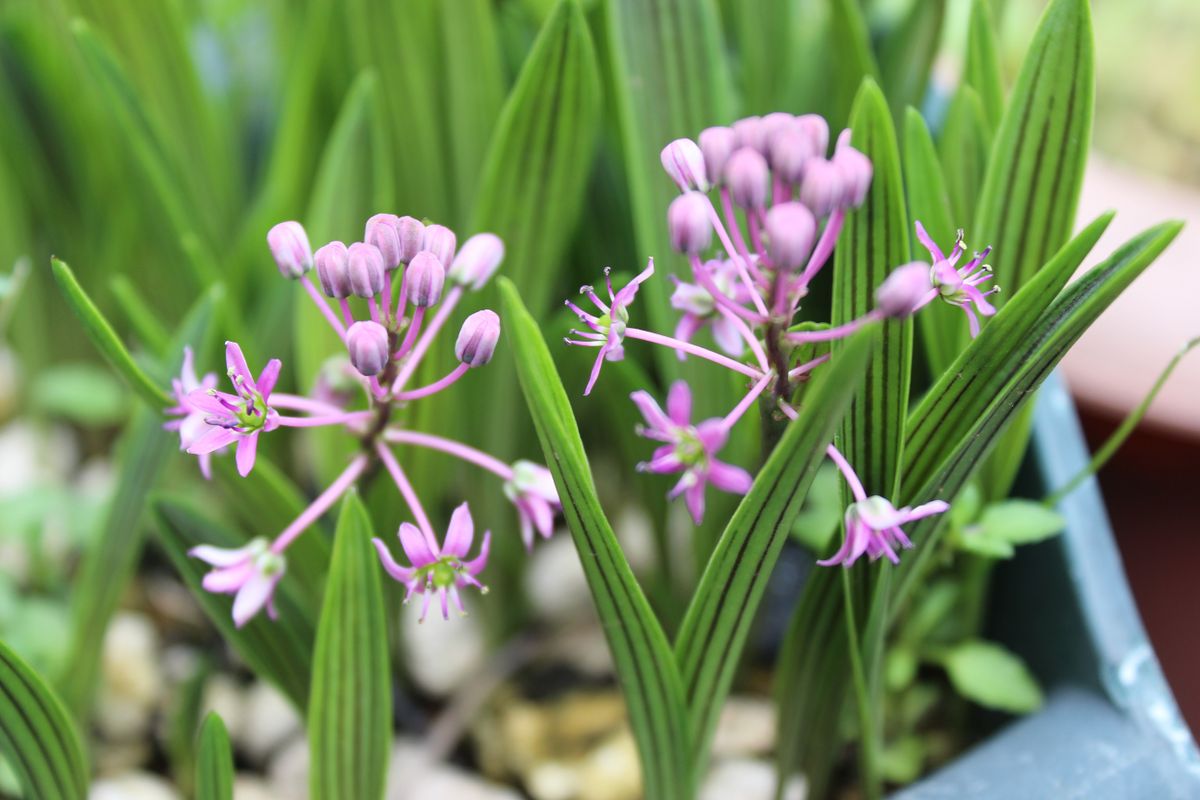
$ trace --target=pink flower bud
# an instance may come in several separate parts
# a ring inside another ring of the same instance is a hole
[[[400,243],[397,228],[400,219],[395,215],[386,213],[373,215],[366,223],[363,242],[374,246],[379,250],[382,257],[385,270],[391,271],[397,268],[401,262]]]
[[[292,279],[298,279],[313,268],[313,255],[305,229],[298,221],[286,221],[274,225],[267,234],[267,242],[279,270],[283,276]]]
[[[410,216],[398,217],[395,225],[400,248],[401,262],[406,264],[410,262],[415,255],[424,248],[425,225],[419,220]]]
[[[799,192],[799,200],[805,205],[818,217],[825,217],[836,207],[840,205],[843,194],[843,181],[841,171],[828,160],[821,158],[814,158],[805,163],[804,173]]]
[[[730,156],[737,147],[737,138],[732,128],[728,127],[710,127],[701,132],[699,136],[699,146],[703,156],[706,168],[706,176],[710,184],[717,185],[723,184],[725,167]]]
[[[760,155],[765,155],[766,147],[766,131],[759,116],[752,116],[735,121],[732,126],[737,138],[738,147],[751,148],[758,151]]]
[[[481,233],[468,238],[453,260],[448,276],[451,280],[475,290],[482,289],[498,269],[505,253],[503,241],[493,233]]]
[[[385,271],[383,258],[379,250],[373,245],[357,241],[348,248],[348,264],[347,271],[351,292],[356,296],[366,298],[372,297],[382,291]]]
[[[816,156],[812,143],[801,131],[794,127],[777,132],[770,141],[770,161],[772,168],[779,177],[790,183],[798,183],[803,176],[805,164]]]
[[[671,202],[668,212],[668,223],[671,245],[677,251],[688,254],[697,254],[709,248],[712,238],[712,229],[708,212],[708,201],[704,195],[696,191],[689,191],[677,197]]]
[[[477,367],[487,364],[493,356],[500,334],[500,317],[493,311],[485,309],[473,313],[464,321],[455,345],[455,354],[460,361],[470,367]]]
[[[773,112],[763,116],[759,122],[763,143],[763,154],[770,162],[771,156],[771,143],[773,138],[780,133],[790,128],[794,123],[796,118],[792,114],[784,112]]]
[[[868,157],[850,145],[850,129],[845,129],[839,137],[832,161],[841,175],[843,186],[842,205],[846,207],[858,207],[863,203],[872,179],[873,167]]]
[[[909,316],[922,306],[922,301],[931,290],[930,273],[930,266],[923,262],[911,262],[893,270],[876,291],[876,300],[879,310],[887,317],[901,319]]]
[[[807,207],[797,202],[786,202],[772,207],[766,214],[765,228],[768,239],[767,247],[770,257],[776,266],[785,269],[797,269],[804,265],[812,249],[816,231],[816,223],[812,213]]]
[[[347,331],[346,341],[351,363],[358,372],[368,377],[381,373],[389,360],[389,345],[387,330],[378,323],[370,320],[354,322]]]
[[[455,232],[444,226],[435,224],[426,226],[424,233],[424,241],[422,249],[432,252],[440,261],[444,269],[449,269],[453,260],[457,244]]]
[[[415,307],[429,307],[435,305],[440,299],[445,279],[445,271],[439,258],[431,251],[423,250],[415,255],[406,270],[404,278],[409,300]]]
[[[816,114],[804,114],[796,117],[793,126],[812,141],[814,149],[816,155],[824,157],[828,149],[829,137],[829,127],[824,117]]]
[[[670,142],[660,153],[660,160],[667,173],[682,191],[697,189],[701,191],[707,191],[709,187],[705,159],[699,146],[691,139],[681,138]]]
[[[756,150],[746,146],[742,146],[732,154],[726,166],[726,180],[735,203],[744,208],[751,209],[762,209],[765,205],[769,187],[769,169],[764,157]]]
[[[319,281],[323,291],[328,297],[339,299],[347,297],[352,293],[348,275],[348,249],[342,241],[333,241],[318,249],[314,258]]]

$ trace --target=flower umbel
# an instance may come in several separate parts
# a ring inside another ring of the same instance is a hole
[[[188,554],[215,567],[203,577],[203,589],[214,593],[235,594],[232,614],[236,627],[241,627],[266,606],[269,618],[275,619],[277,615],[273,600],[275,588],[286,571],[286,561],[282,555],[271,550],[269,543],[265,538],[256,538],[243,547],[235,549],[221,548],[209,545],[196,546]]]
[[[619,291],[615,291],[611,279],[611,269],[606,267],[604,272],[610,303],[605,303],[590,285],[582,287],[579,292],[591,301],[599,313],[590,313],[568,300],[566,304],[591,331],[571,330],[572,334],[581,338],[565,340],[568,344],[600,348],[584,394],[589,394],[598,378],[604,361],[621,361],[624,356],[623,344],[629,319],[628,308],[636,296],[639,286],[655,272],[652,258],[647,267]]]
[[[465,614],[458,588],[475,585],[483,594],[488,590],[476,577],[486,565],[490,547],[490,531],[485,531],[479,553],[474,559],[466,560],[474,538],[474,525],[467,503],[463,502],[453,513],[443,545],[439,546],[431,531],[422,532],[417,526],[407,522],[400,524],[398,535],[404,552],[412,566],[405,567],[396,562],[384,541],[378,538],[373,540],[384,568],[394,579],[404,584],[406,588],[405,603],[416,593],[425,594],[420,619],[424,621],[432,595],[438,594],[444,620],[449,618],[449,600],[453,601],[460,613]]]

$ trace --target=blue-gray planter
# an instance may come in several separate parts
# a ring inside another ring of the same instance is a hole
[[[991,635],[1023,656],[1048,690],[1048,701],[1040,712],[1008,725],[930,777],[894,795],[895,800],[929,800],[947,798],[1086,798],[1090,800],[1166,800],[1170,798],[1200,798],[1200,754],[1182,718],[1144,630],[1128,586],[1096,482],[1091,479],[1060,504],[1067,526],[1063,535],[1045,543],[1023,549],[1019,557],[998,570],[992,596]],[[1087,463],[1088,455],[1071,400],[1058,377],[1050,378],[1039,395],[1035,415],[1034,461],[1044,488],[1061,486]]]

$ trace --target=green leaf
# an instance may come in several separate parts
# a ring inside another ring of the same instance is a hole
[[[222,719],[214,712],[210,712],[205,719],[200,731],[198,745],[198,757],[196,761],[195,794],[196,800],[233,800],[233,761],[229,737]]]
[[[145,300],[133,283],[126,275],[118,274],[109,280],[109,288],[127,321],[132,328],[135,337],[153,352],[160,353],[171,342],[171,336],[155,312]]]
[[[738,666],[750,626],[778,555],[837,427],[856,392],[878,334],[875,325],[855,335],[818,375],[798,419],[790,423],[723,533],[699,583],[676,640],[675,651],[691,711],[693,757],[697,765],[703,764],[715,725]]]
[[[889,782],[903,784],[911,783],[921,776],[927,753],[927,740],[918,735],[909,735],[888,744],[883,753],[881,764],[884,776]]]
[[[87,795],[87,765],[79,736],[61,702],[30,668],[4,644],[0,642],[0,752],[16,772],[27,797],[43,800],[83,800]]]
[[[977,640],[963,643],[948,650],[939,660],[959,694],[985,707],[1018,714],[1029,713],[1038,709],[1043,701],[1041,690],[1023,662],[1015,655],[998,644]]]
[[[739,72],[739,85],[743,114],[766,114],[784,109],[790,100],[786,90],[794,69],[795,4],[789,0],[727,0],[722,15],[728,38],[736,44]]]
[[[693,779],[686,712],[679,674],[666,637],[633,574],[598,500],[572,410],[536,321],[524,307],[515,285],[502,277],[500,284],[507,337],[514,350],[519,380],[563,505],[564,514],[579,553],[591,593],[611,650],[628,709],[631,727],[638,747],[646,797],[684,800],[692,795]]]
[[[960,550],[988,558],[1007,559],[1015,556],[1015,547],[1010,543],[987,535],[977,528],[972,527],[960,531],[954,542]]]
[[[943,167],[955,228],[966,228],[975,217],[979,193],[984,182],[992,138],[980,98],[971,86],[964,84],[959,87],[947,112],[941,137],[939,152]],[[978,224],[970,232],[973,240],[979,239],[983,233]],[[997,256],[1008,255],[997,249]]]
[[[935,241],[941,243],[954,241],[955,232],[946,185],[930,133],[921,114],[911,107],[906,110],[903,143],[903,158],[910,222],[920,221]],[[917,333],[933,377],[939,377],[953,360],[961,348],[965,326],[961,311],[941,302],[934,302],[917,314]],[[912,258],[928,261],[928,254],[914,241],[912,245]]]
[[[969,17],[963,80],[979,95],[990,129],[994,130],[1000,123],[1004,110],[1004,86],[998,53],[999,49],[992,10],[988,0],[973,0]]]
[[[1152,227],[1123,245],[1114,254],[1075,281],[1032,322],[1021,317],[1024,312],[1043,303],[1042,284],[1050,285],[1073,270],[1065,269],[1061,275],[1049,264],[1001,311],[964,352],[909,420],[908,452],[914,457],[905,472],[904,503],[917,498],[952,497],[959,491],[1015,414],[1088,327],[1161,253],[1178,234],[1183,223],[1171,222]],[[894,595],[901,603],[935,549],[940,520],[935,517],[916,522],[908,534],[918,545],[911,557],[902,561]],[[1053,262],[1081,259],[1108,220],[1101,217],[1064,248]]]
[[[908,10],[900,24],[885,37],[879,56],[881,84],[890,104],[898,112],[908,106],[920,106],[924,98],[933,62],[940,42],[945,11],[945,0],[911,0]]]
[[[67,303],[82,323],[88,337],[115,370],[152,409],[159,411],[174,404],[168,394],[138,366],[111,326],[78,282],[69,266],[62,261],[52,257],[51,262],[53,274]]]
[[[87,362],[74,364],[57,364],[46,368],[36,375],[30,388],[30,407],[34,412],[62,418],[70,422],[89,427],[101,427],[117,424],[126,417],[128,410],[123,389],[108,370],[101,366]]]
[[[553,279],[582,207],[599,122],[600,90],[596,58],[586,21],[576,1],[562,0],[543,26],[505,105],[488,150],[473,217],[473,229],[493,231],[504,240],[506,248],[506,273],[522,290],[526,304],[540,318],[555,284]]]
[[[996,247],[996,282],[1008,292],[1019,290],[1070,236],[1081,189],[1091,130],[1094,99],[1094,59],[1089,0],[1054,0],[1047,7],[1025,59],[991,153],[972,237]]]
[[[379,564],[371,543],[372,524],[356,493],[350,493],[343,502],[338,522],[328,587],[319,622],[313,661],[313,676],[307,724],[311,754],[310,790],[312,798],[380,798],[383,792],[391,743],[391,674],[388,655],[388,639]]]
[[[176,497],[164,496],[153,500],[152,507],[157,524],[158,542],[207,615],[255,674],[273,683],[300,709],[304,709],[308,699],[316,615],[310,591],[295,579],[287,577],[279,583],[274,597],[280,617],[272,622],[262,613],[240,628],[235,627],[231,616],[232,600],[228,595],[212,594],[203,589],[201,583],[209,565],[187,555],[190,549],[203,543],[231,549],[245,545],[251,538],[233,532],[203,515],[188,502]]]
[[[908,225],[896,138],[886,102],[876,83],[866,80],[851,111],[852,144],[872,160],[875,172],[863,207],[848,213],[835,255],[832,322],[836,327],[856,319],[875,309],[875,291],[892,270],[910,260]],[[884,321],[880,347],[873,353],[864,378],[864,386],[844,420],[838,442],[858,472],[868,493],[891,497],[897,484],[911,367],[912,321]],[[832,353],[836,359],[843,345],[835,343]]]
[[[832,65],[831,80],[826,88],[827,117],[831,127],[837,131],[850,116],[852,105],[866,78],[878,78],[880,71],[871,49],[868,28],[862,9],[856,0],[829,0],[829,39],[828,44],[831,61],[825,67]]]
[[[166,730],[163,744],[168,756],[171,778],[180,792],[189,797],[195,795],[199,749],[196,745],[197,734],[200,730],[205,688],[212,671],[212,662],[207,654],[201,654],[183,679],[171,694],[166,717]]]
[[[1014,499],[990,505],[984,511],[978,525],[981,532],[985,537],[1015,545],[1027,544],[1041,541],[1060,532],[1065,525],[1065,521],[1056,511],[1044,507],[1041,503],[1027,500]]]

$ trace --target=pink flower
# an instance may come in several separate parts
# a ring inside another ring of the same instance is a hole
[[[439,548],[431,532],[427,536],[416,526],[407,522],[401,524],[398,533],[403,550],[412,566],[404,567],[395,561],[383,540],[377,538],[373,540],[384,568],[396,580],[404,584],[407,590],[404,602],[408,602],[413,594],[419,592],[425,595],[420,618],[424,621],[431,597],[434,593],[439,595],[443,618],[449,619],[449,598],[453,600],[460,613],[465,614],[458,589],[469,585],[477,587],[482,592],[488,591],[477,579],[477,575],[485,568],[490,548],[490,531],[485,532],[478,557],[465,561],[473,540],[474,526],[468,505],[464,502],[453,511],[443,546]]]
[[[214,389],[217,383],[216,373],[207,373],[201,380],[197,380],[194,368],[193,352],[190,347],[185,347],[180,376],[172,380],[172,387],[177,405],[166,409],[164,413],[180,417],[164,423],[165,430],[177,431],[180,435],[181,449],[186,451],[210,429],[206,423],[207,413],[193,405],[188,398],[190,393],[197,390],[206,391]],[[199,466],[205,479],[211,479],[211,452],[207,452],[199,456]]]
[[[660,474],[684,473],[668,496],[672,499],[682,494],[693,519],[698,525],[702,522],[705,506],[705,488],[710,483],[719,490],[744,495],[752,485],[752,476],[742,468],[716,460],[715,454],[728,442],[728,426],[725,419],[713,418],[695,425],[691,424],[691,392],[685,381],[676,381],[669,390],[666,414],[648,392],[642,391],[634,392],[631,397],[649,426],[638,430],[639,435],[664,443],[654,451],[650,461],[638,465],[639,470]]]
[[[197,388],[187,395],[188,403],[197,410],[206,414],[204,421],[211,428],[186,447],[188,453],[202,456],[237,442],[236,460],[239,473],[244,477],[253,469],[256,457],[258,434],[273,430],[280,425],[278,414],[267,403],[278,378],[281,362],[277,359],[270,359],[256,381],[250,372],[240,347],[236,342],[226,342],[226,356],[228,373],[237,394],[222,393],[214,388]]]
[[[900,562],[895,548],[912,548],[912,543],[900,528],[903,524],[946,511],[950,506],[940,499],[913,508],[905,507],[897,510],[885,497],[871,496],[850,505],[845,514],[845,538],[839,550],[832,557],[816,562],[824,567],[839,564],[848,568],[865,552],[872,562],[884,554],[893,563]]]
[[[962,233],[959,232],[950,255],[946,257],[918,220],[915,224],[916,235],[921,244],[929,251],[933,264],[930,270],[930,281],[945,302],[962,307],[968,318],[972,338],[979,333],[979,321],[972,307],[984,316],[995,315],[996,309],[986,300],[986,296],[999,292],[998,286],[982,293],[977,287],[992,278],[991,268],[982,263],[991,250],[990,246],[975,255],[973,259],[960,269],[955,266],[965,250]]]
[[[604,272],[611,304],[605,304],[591,286],[583,286],[579,292],[590,299],[600,313],[596,314],[587,312],[571,301],[566,301],[566,305],[590,328],[590,332],[574,330],[570,333],[582,338],[565,340],[568,344],[600,348],[584,392],[585,396],[589,394],[598,378],[604,360],[619,361],[624,357],[623,342],[628,321],[628,307],[634,299],[640,285],[655,272],[652,257],[646,269],[619,291],[614,291],[610,275],[611,269],[606,267]]]
[[[725,352],[732,356],[739,357],[746,351],[746,344],[738,330],[737,323],[721,312],[709,291],[702,286],[681,281],[672,274],[671,278],[675,283],[675,291],[671,293],[671,308],[684,312],[675,328],[675,338],[689,343],[698,331],[711,323],[713,341]],[[712,276],[713,286],[739,303],[747,293],[737,281],[737,266],[731,261],[706,261],[703,267]],[[681,349],[678,353],[680,362],[686,357]]]
[[[522,539],[527,550],[532,550],[535,528],[542,537],[548,539],[553,533],[555,516],[562,506],[550,470],[543,466],[526,460],[519,460],[512,465],[513,477],[504,484],[504,491],[509,500],[516,506],[519,516]]]
[[[256,538],[242,548],[232,549],[203,545],[191,549],[188,554],[215,567],[203,577],[202,586],[206,591],[223,594],[235,594],[231,617],[239,629],[265,606],[271,620],[277,617],[272,594],[286,570],[286,561],[282,555],[271,550],[266,538]]]

